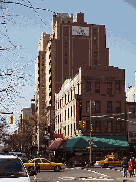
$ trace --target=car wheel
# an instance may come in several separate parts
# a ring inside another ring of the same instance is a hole
[[[60,172],[61,168],[60,170],[60,166],[55,166],[54,171],[56,172]]]
[[[104,164],[104,167],[107,168],[108,166],[108,164]]]

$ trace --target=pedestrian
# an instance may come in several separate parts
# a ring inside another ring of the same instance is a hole
[[[133,165],[132,164],[132,161],[131,158],[128,164],[129,166],[128,171],[129,169],[130,178],[132,175],[133,166],[132,168]]]
[[[37,182],[37,176],[38,170],[40,174],[40,167],[37,161],[38,160],[34,161],[34,181]]]
[[[136,157],[135,159],[135,176],[136,174]]]
[[[132,157],[132,166],[133,164],[132,176],[135,176],[135,166],[136,168],[135,163],[135,159],[136,158]]]
[[[127,159],[128,158],[124,157],[122,162],[123,172],[123,177],[127,177],[127,173],[128,165]]]

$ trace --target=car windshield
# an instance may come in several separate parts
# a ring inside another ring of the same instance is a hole
[[[3,177],[15,178],[16,176],[16,178],[19,177],[27,177],[27,173],[24,167],[19,159],[15,158],[11,159],[13,158],[3,158],[1,159],[0,160],[0,178]]]

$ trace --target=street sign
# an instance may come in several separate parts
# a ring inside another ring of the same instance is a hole
[[[63,138],[63,134],[58,134],[54,133],[53,136],[55,138]]]

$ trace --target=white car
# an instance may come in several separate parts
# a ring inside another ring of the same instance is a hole
[[[31,182],[30,178],[26,169],[22,162],[17,156],[9,155],[0,155],[0,182],[9,182],[7,181],[12,182],[12,181],[15,182]]]

